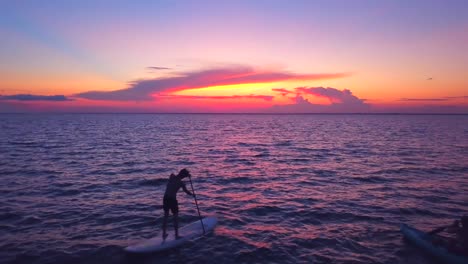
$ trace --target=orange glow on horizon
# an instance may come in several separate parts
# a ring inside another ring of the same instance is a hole
[[[125,83],[101,77],[103,76],[91,75],[72,74],[68,75],[44,76],[34,74],[9,74],[7,75],[0,75],[0,94],[4,95],[21,94],[27,93],[28,94],[55,95],[60,94],[68,96],[74,94],[82,92],[84,90],[95,90],[108,91],[120,89],[126,84]]]

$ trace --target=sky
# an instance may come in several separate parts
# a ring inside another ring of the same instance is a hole
[[[368,0],[325,0],[246,0],[206,1],[202,0],[94,1],[14,1],[0,0],[0,113],[19,112],[135,112],[162,113],[393,113],[468,113],[468,4],[463,0],[404,0]]]

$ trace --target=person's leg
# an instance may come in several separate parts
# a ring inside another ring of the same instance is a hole
[[[163,233],[162,235],[164,240],[167,236],[167,232],[166,234],[167,226],[167,220],[169,215],[170,205],[167,200],[168,199],[164,198],[163,203],[164,216],[163,221]]]
[[[175,236],[176,239],[180,238],[178,231],[178,214],[179,210],[178,206],[178,202],[176,199],[174,202],[173,210],[172,210],[174,218],[174,222]]]
[[[164,214],[163,225],[163,239],[164,239],[169,235],[166,233],[167,221],[169,212],[167,211],[166,210]]]
[[[180,237],[178,233],[178,213],[175,213],[174,216],[174,221],[175,237],[176,239],[180,238]]]

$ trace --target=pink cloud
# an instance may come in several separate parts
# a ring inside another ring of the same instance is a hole
[[[284,89],[277,89],[276,91],[288,94],[294,93],[297,95],[293,99],[295,103],[286,105],[274,105],[269,111],[282,113],[284,112],[289,113],[347,113],[353,112],[366,113],[370,111],[370,105],[363,102],[366,100],[355,97],[349,89],[340,90],[335,88],[311,87],[297,87],[294,92]],[[304,95],[312,95],[322,97],[329,99],[331,104],[327,105],[314,104],[304,97]]]
[[[341,90],[335,88],[313,87],[299,87],[295,90],[300,93],[312,95],[329,99],[331,103],[338,104],[352,104],[357,105],[364,104],[365,99],[361,99],[353,95],[351,91],[347,89]]]
[[[285,96],[289,94],[295,94],[295,93],[286,89],[282,88],[273,88],[272,91],[280,93],[283,96]]]
[[[138,80],[130,82],[128,88],[112,91],[94,91],[86,92],[75,95],[77,97],[96,100],[133,101],[144,101],[153,100],[152,94],[173,92],[188,89],[222,85],[253,83],[267,83],[292,80],[314,80],[340,78],[350,75],[346,73],[307,74],[298,74],[289,72],[273,71],[259,71],[251,67],[245,66],[233,66],[229,67],[219,68],[198,71],[174,73],[177,76],[154,79]]]

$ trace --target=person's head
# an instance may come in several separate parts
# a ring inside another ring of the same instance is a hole
[[[191,176],[188,170],[184,168],[184,169],[181,170],[178,174],[178,176],[182,179],[186,177],[187,177]]]
[[[468,228],[468,215],[465,215],[461,217],[461,223],[463,228]]]

